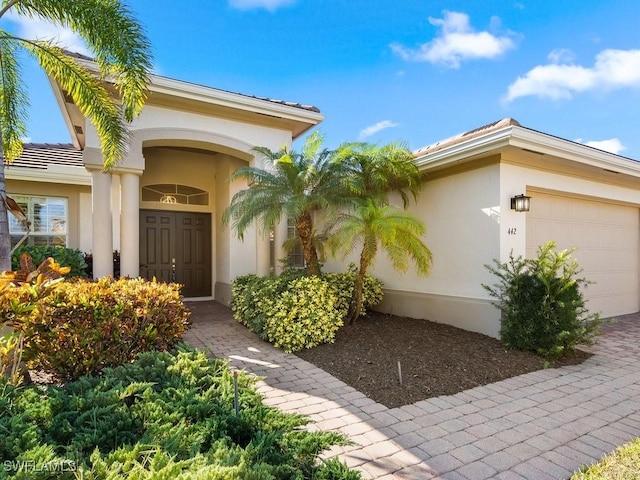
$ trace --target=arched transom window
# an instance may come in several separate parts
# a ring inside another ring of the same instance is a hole
[[[167,204],[202,205],[209,205],[209,192],[195,187],[178,184],[155,184],[142,187],[142,201],[157,202]]]

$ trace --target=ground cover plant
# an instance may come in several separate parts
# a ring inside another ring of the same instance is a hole
[[[262,403],[251,378],[239,371],[238,415],[234,405],[234,376],[223,361],[210,359],[203,353],[181,344],[175,352],[148,352],[140,354],[135,362],[107,369],[99,376],[85,376],[61,386],[48,385],[17,387],[0,378],[0,464],[8,468],[0,469],[0,478],[125,479],[277,479],[355,480],[361,477],[336,460],[318,461],[318,455],[332,445],[344,443],[344,438],[333,432],[308,432],[302,428],[308,421],[302,416],[283,413]]]

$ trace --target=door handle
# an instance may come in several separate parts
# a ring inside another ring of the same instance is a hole
[[[172,277],[172,282],[176,282],[176,259],[174,258],[172,258],[172,272],[171,279]]]

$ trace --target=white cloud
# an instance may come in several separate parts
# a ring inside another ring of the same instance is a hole
[[[547,57],[550,62],[554,64],[565,63],[573,63],[575,56],[571,50],[567,49],[555,49],[551,51]]]
[[[554,99],[569,99],[576,93],[592,90],[611,90],[629,87],[640,88],[640,50],[620,50],[608,49],[598,53],[593,67],[585,67],[568,63],[540,65],[535,67],[510,85],[504,99],[508,102],[520,97],[531,96]]]
[[[373,125],[367,127],[362,130],[359,135],[359,140],[362,141],[371,136],[385,129],[400,126],[396,123],[388,120],[384,120],[377,123]]]
[[[269,11],[274,11],[279,8],[293,4],[297,0],[228,0],[231,7],[244,10],[256,9],[263,8]]]
[[[22,38],[53,41],[58,45],[68,50],[86,55],[91,55],[86,46],[79,36],[70,29],[58,26],[41,18],[30,18],[19,15],[12,11],[9,11],[6,16],[7,19],[15,23],[17,27],[16,34]]]
[[[460,12],[444,11],[444,18],[441,19],[430,17],[428,22],[437,27],[441,27],[441,36],[414,49],[407,48],[397,43],[390,45],[393,51],[405,60],[443,64],[452,68],[458,68],[462,61],[470,59],[491,59],[499,56],[515,46],[514,42],[508,36],[497,36],[487,31],[476,32],[470,25],[468,15]],[[491,20],[493,25],[499,25],[499,19],[494,16]]]
[[[578,142],[594,148],[615,154],[618,154],[622,151],[626,150],[626,148],[618,138],[614,138],[605,140],[597,141],[585,141],[582,139],[575,140]]]

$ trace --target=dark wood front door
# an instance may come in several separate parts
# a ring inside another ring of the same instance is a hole
[[[140,275],[144,278],[151,279],[155,277],[158,281],[179,283],[183,285],[182,294],[186,297],[212,296],[211,275],[211,215],[202,213],[156,211],[158,210],[140,210]]]

